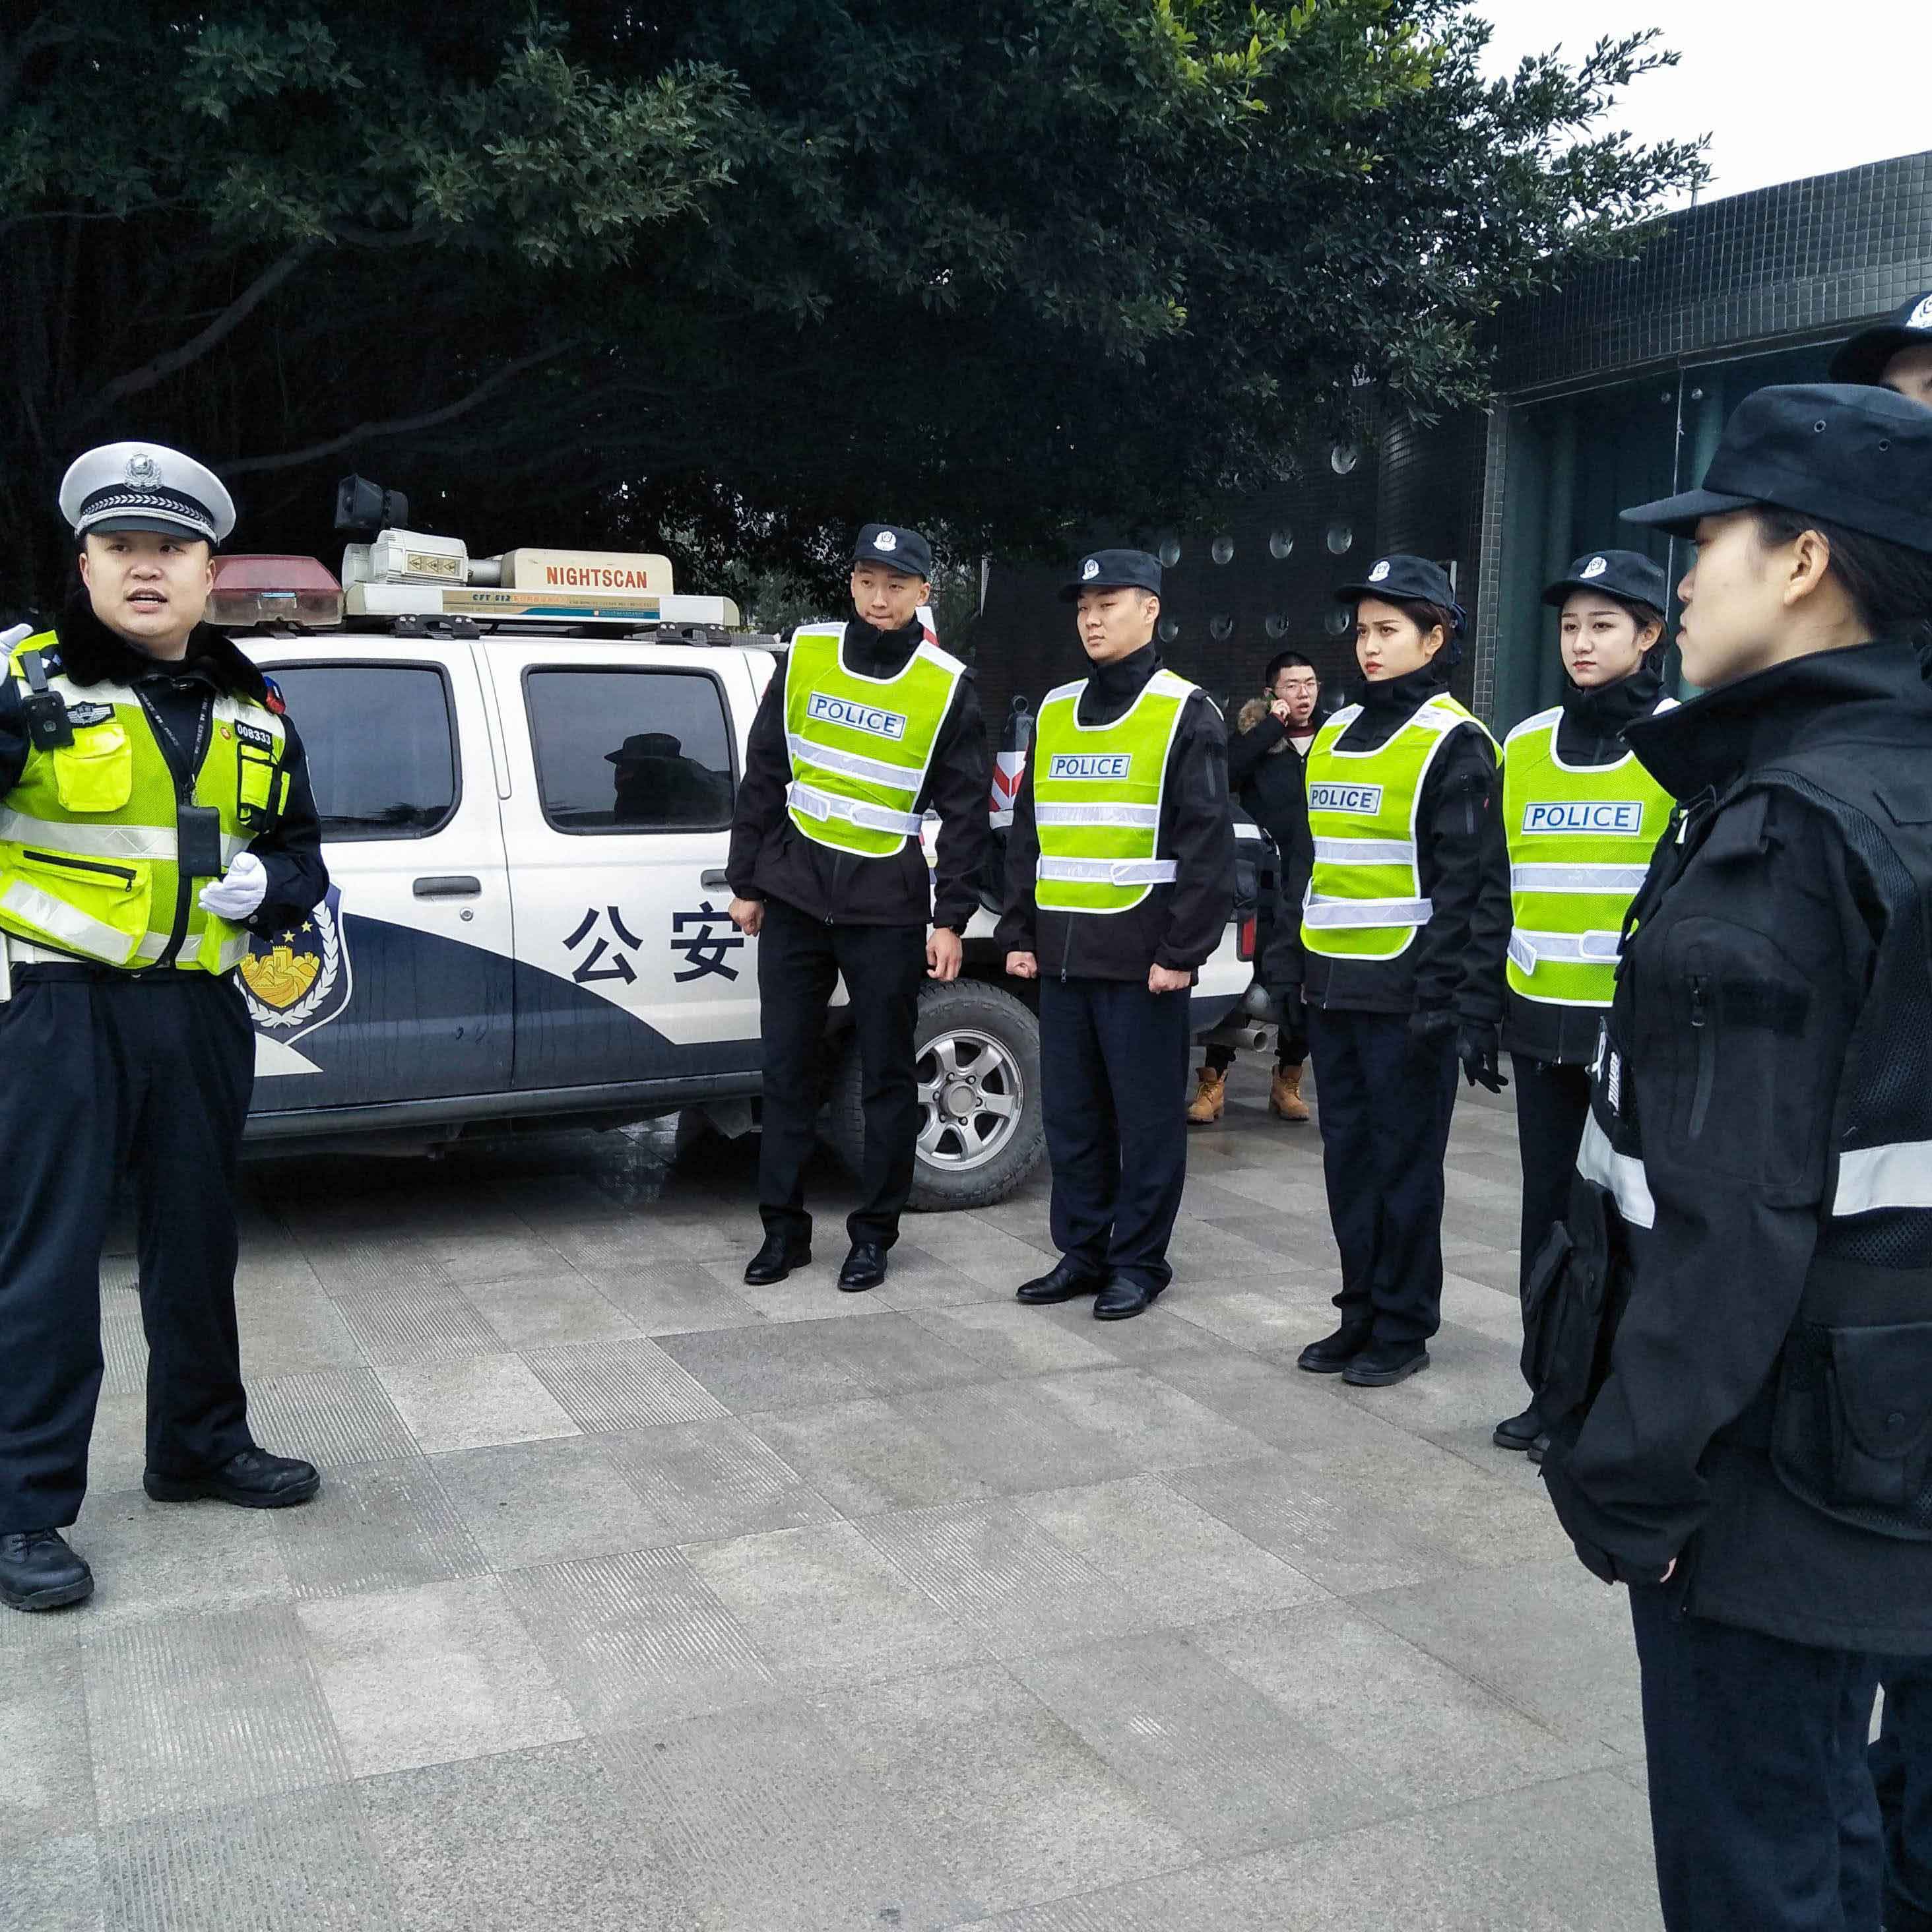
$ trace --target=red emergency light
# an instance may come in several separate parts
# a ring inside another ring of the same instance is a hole
[[[337,578],[317,560],[302,556],[235,554],[217,556],[214,560],[214,585],[206,616],[212,623],[232,629],[286,624],[302,628],[340,626],[344,617],[344,594]]]

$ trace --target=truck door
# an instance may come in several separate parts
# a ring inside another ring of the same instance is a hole
[[[745,654],[735,650],[619,642],[496,639],[481,647],[498,700],[511,776],[503,820],[512,860],[516,956],[516,1050],[512,1083],[518,1090],[742,1073],[759,1064],[755,947],[730,924],[724,871],[736,779],[757,692]]]
[[[308,921],[257,940],[242,971],[257,1036],[256,1114],[493,1092],[508,1084],[512,1052],[512,908],[488,724],[479,672],[468,646],[347,638],[320,656],[312,644],[259,646],[251,652],[278,684],[308,754],[332,883],[330,898]]]

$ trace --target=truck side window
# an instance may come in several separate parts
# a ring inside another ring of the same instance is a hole
[[[454,814],[459,795],[458,768],[452,709],[444,674],[435,667],[372,663],[274,667],[273,674],[304,744],[325,839],[339,841],[422,838],[439,830]]]
[[[548,823],[561,832],[583,834],[722,830],[730,824],[734,790],[731,743],[722,691],[710,674],[672,670],[560,668],[530,670],[524,680],[542,802]]]

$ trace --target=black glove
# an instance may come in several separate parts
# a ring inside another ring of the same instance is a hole
[[[1492,1094],[1500,1094],[1510,1083],[1499,1070],[1500,1029],[1493,1024],[1464,1021],[1458,1029],[1457,1050],[1468,1085],[1480,1085]]]
[[[1431,1051],[1456,1034],[1459,1024],[1457,1016],[1450,1008],[1419,1009],[1410,1014],[1406,1027],[1411,1046],[1419,1051]]]

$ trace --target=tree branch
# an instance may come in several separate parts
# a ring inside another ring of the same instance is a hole
[[[312,254],[313,244],[304,242],[286,253],[260,275],[206,327],[187,342],[148,362],[110,381],[72,422],[76,428],[95,420],[126,398],[146,392],[206,355],[235,330],[257,306],[299,268]]]
[[[506,364],[464,397],[441,408],[412,417],[395,418],[383,422],[361,424],[335,437],[277,455],[246,458],[218,464],[217,468],[225,476],[271,472],[313,463],[366,441],[410,434],[436,427],[466,415],[520,374],[542,363],[556,358],[578,345],[567,341]]]

